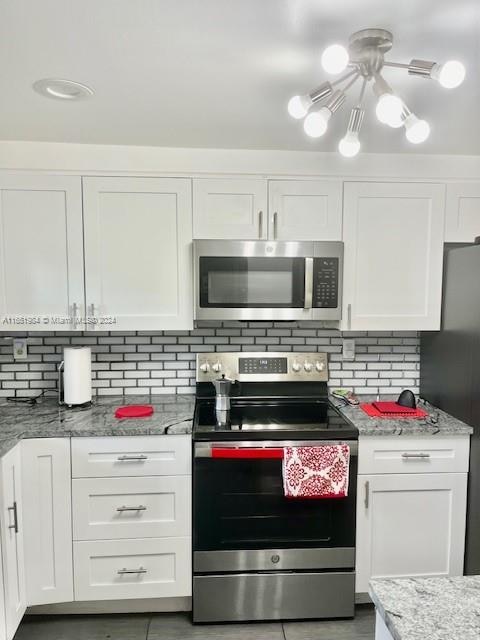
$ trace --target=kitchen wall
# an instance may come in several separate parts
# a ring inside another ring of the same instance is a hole
[[[135,395],[140,394],[193,393],[195,382],[195,356],[198,352],[221,351],[323,351],[329,354],[330,386],[342,386],[352,388],[359,394],[371,393],[398,394],[404,388],[409,388],[418,394],[419,372],[419,339],[417,332],[355,332],[343,333],[316,322],[201,322],[194,331],[52,333],[14,334],[18,336],[28,335],[28,359],[14,361],[10,333],[0,331],[0,396],[33,396],[44,390],[55,390],[57,377],[56,368],[61,359],[64,346],[73,345],[92,346],[93,391],[99,395]],[[342,362],[342,336],[356,338],[356,356],[354,361]]]

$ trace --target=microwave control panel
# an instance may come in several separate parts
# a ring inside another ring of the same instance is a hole
[[[313,282],[313,307],[318,308],[337,308],[339,303],[338,286],[339,288],[339,259],[336,257],[320,257],[314,259]]]

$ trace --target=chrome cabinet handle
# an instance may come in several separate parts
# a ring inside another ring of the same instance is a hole
[[[366,510],[368,510],[369,506],[369,481],[366,481],[365,484],[365,490],[364,505]]]
[[[88,314],[92,317],[95,317],[95,305],[96,304],[92,303],[90,305],[90,314]]]
[[[149,457],[143,454],[139,454],[141,455],[122,455],[117,458],[118,461],[130,461],[145,460],[149,459],[147,458]]]
[[[117,508],[116,511],[119,512],[138,511],[146,511],[147,507],[143,505],[138,505],[140,506],[132,507],[122,506]]]
[[[259,239],[262,239],[263,235],[263,212],[264,211],[260,210],[258,216],[258,235]]]
[[[313,305],[313,258],[305,258],[305,294],[304,309],[307,310],[311,309]]]
[[[273,227],[273,239],[276,240],[277,238],[277,212],[274,212],[273,215],[272,219]]]
[[[403,460],[414,459],[426,459],[430,458],[430,454],[421,452],[419,453],[410,453],[404,452],[401,456]]]
[[[349,302],[347,309],[348,326],[348,330],[351,330],[352,318],[352,306]]]
[[[117,574],[121,575],[128,574],[146,574],[147,570],[142,567],[138,568],[140,569],[128,569],[124,568],[117,571]]]
[[[18,521],[17,504],[15,500],[12,505],[14,506],[8,507],[8,511],[13,511],[14,517],[14,524],[8,526],[9,529],[13,529],[16,535],[19,531],[18,526]]]

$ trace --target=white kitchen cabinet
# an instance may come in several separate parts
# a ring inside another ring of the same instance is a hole
[[[371,578],[427,577],[463,575],[463,567],[466,503],[467,473],[407,473],[397,474],[358,475],[357,515],[356,593],[368,592],[368,583]]]
[[[37,175],[16,175],[0,174],[0,318],[3,330],[23,330],[34,331],[83,329],[83,326],[76,326],[74,320],[83,316],[84,308],[82,208],[81,177]],[[15,318],[21,322],[15,323]]]
[[[74,479],[72,483],[73,505],[73,527],[75,540],[86,540],[191,536],[191,475],[186,475],[173,476],[93,478]]]
[[[1,458],[1,490],[0,494],[1,508],[0,529],[3,566],[3,577],[5,600],[6,638],[10,640],[14,635],[26,609],[26,590],[24,556],[24,546],[21,470],[21,445],[18,444]]]
[[[27,573],[27,582],[26,586],[28,606],[73,601],[71,484],[70,443],[69,438],[42,438],[22,440],[22,463],[23,511],[25,562]]]
[[[191,475],[191,437],[187,435],[170,435],[165,437],[161,436],[83,437],[72,438],[72,478],[88,478],[150,476]]]
[[[449,242],[453,243],[458,242],[473,242],[477,236],[480,236],[480,182],[472,182],[470,183],[451,183],[447,185],[446,214],[445,237],[445,242]]]
[[[177,330],[193,328],[192,260],[192,228],[191,183],[190,179],[163,178],[109,177],[99,178],[83,178],[86,300],[88,315],[99,319],[97,328],[103,330]]]
[[[274,240],[289,241],[309,241],[313,240],[342,241],[342,181],[308,180],[272,180],[268,182],[269,196],[269,237]]]
[[[402,183],[347,182],[344,186],[344,278],[342,330],[434,330],[440,328],[441,297],[445,211],[445,186],[440,184]]]
[[[193,236],[197,239],[220,239],[239,240],[266,239],[268,222],[267,217],[267,181],[259,178],[243,178],[201,178],[193,180]]]
[[[137,598],[186,597],[191,596],[191,537],[183,538],[161,538],[117,540],[74,542],[75,601],[96,600],[113,600]]]

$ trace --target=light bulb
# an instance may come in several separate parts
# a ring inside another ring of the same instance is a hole
[[[438,80],[439,84],[445,88],[449,89],[458,87],[463,82],[466,73],[464,65],[458,61],[452,60],[440,65],[435,65],[431,76]]]
[[[305,133],[309,136],[314,138],[321,137],[326,131],[328,126],[328,122],[332,114],[328,108],[322,107],[320,110],[309,114],[305,119],[304,126]]]
[[[297,95],[292,97],[288,103],[288,111],[291,116],[296,119],[301,119],[307,114],[309,109],[313,103],[309,95],[303,95],[301,96]]]
[[[357,132],[347,131],[346,135],[340,141],[338,147],[339,151],[343,156],[348,157],[353,157],[359,153],[361,147]]]
[[[402,122],[401,120],[403,109],[403,101],[392,93],[383,93],[378,100],[376,108],[376,114],[379,121],[385,124],[387,124],[393,127],[401,126]]]
[[[330,46],[325,49],[321,57],[321,63],[324,70],[330,74],[338,74],[345,70],[349,61],[349,55],[347,50],[341,45],[336,44]]]
[[[419,119],[412,113],[405,120],[406,137],[408,141],[414,144],[418,144],[424,142],[428,137],[430,133],[430,128],[429,124],[425,120]]]

